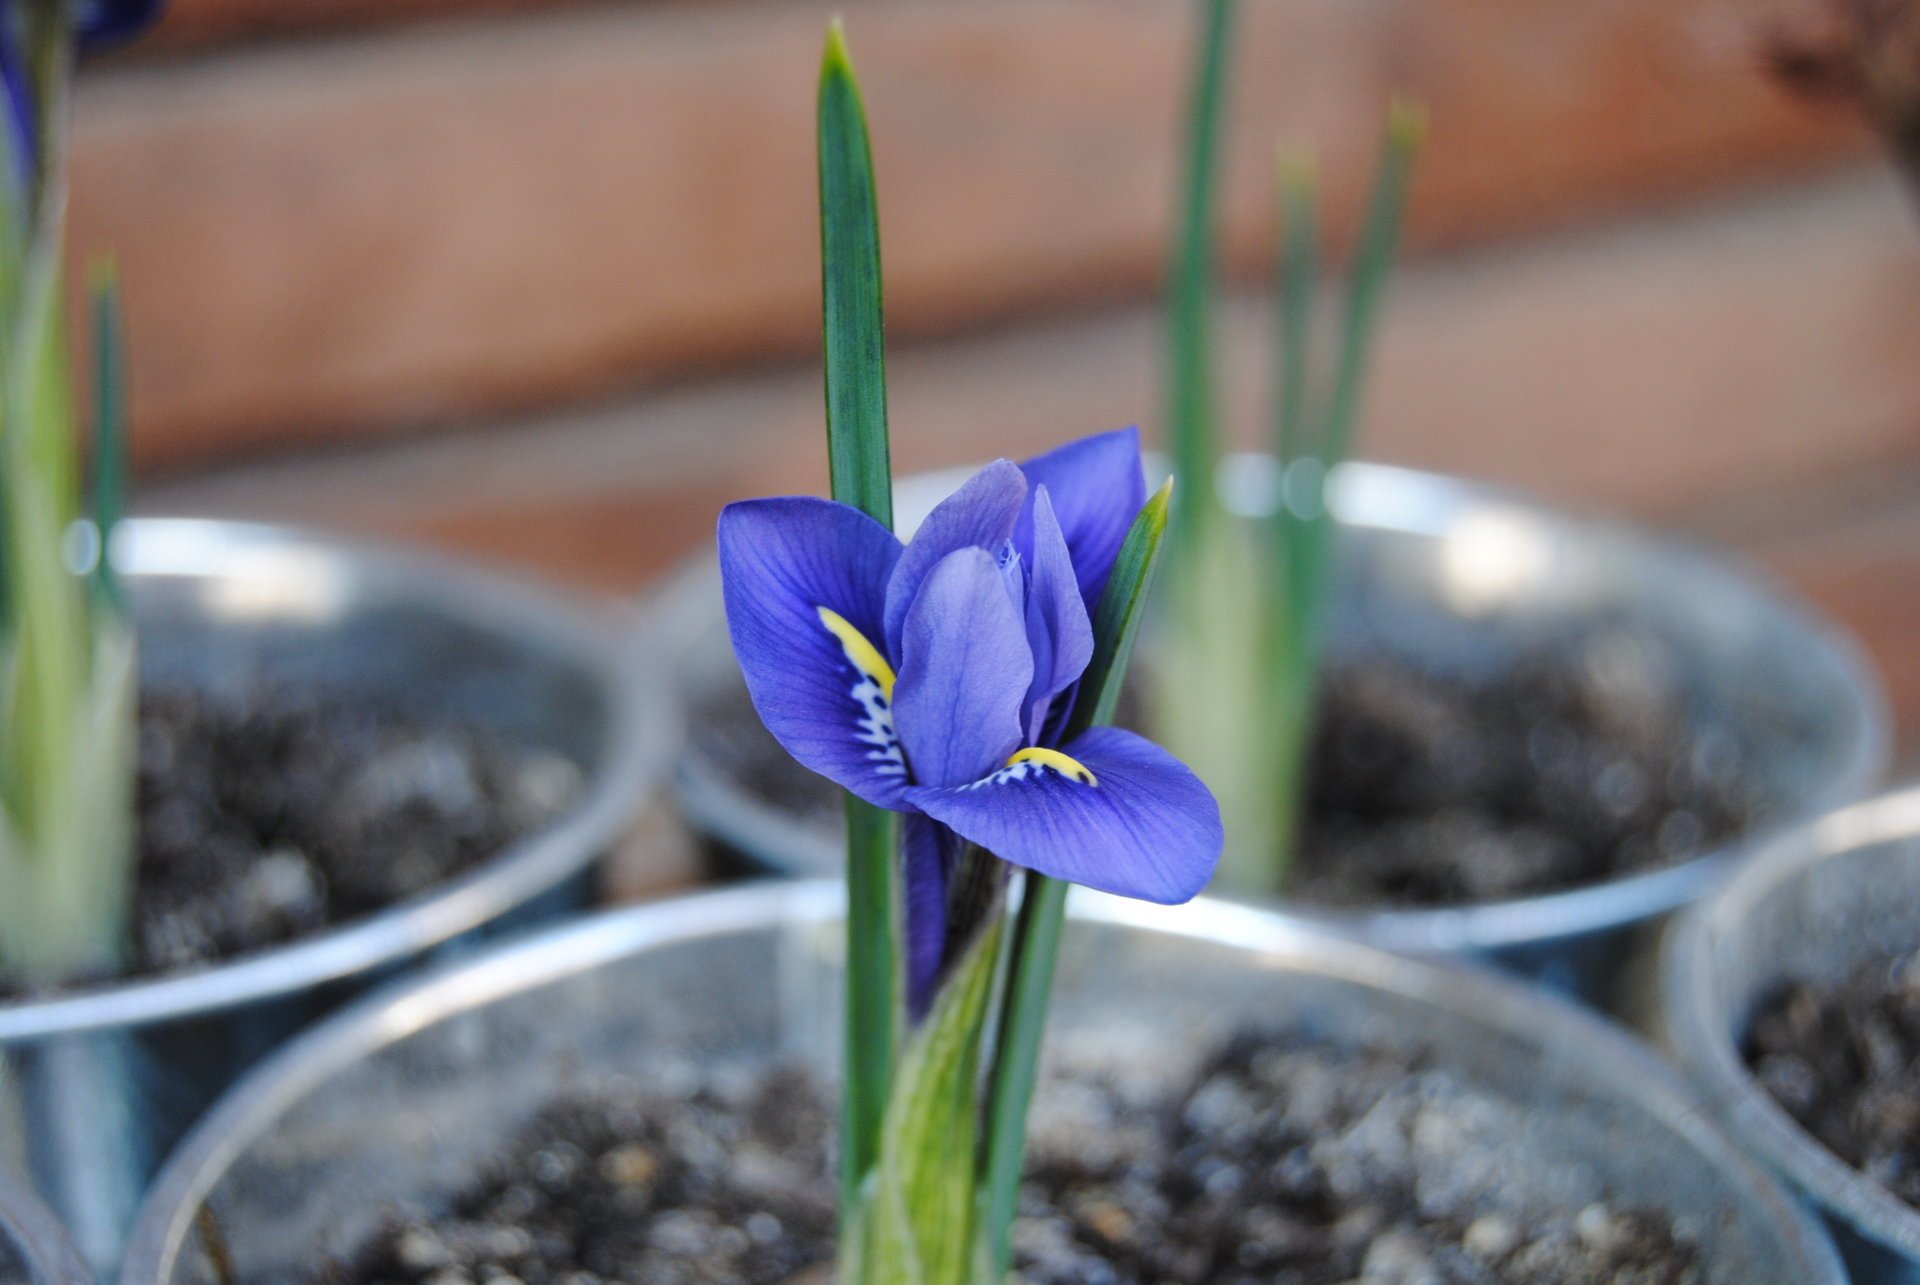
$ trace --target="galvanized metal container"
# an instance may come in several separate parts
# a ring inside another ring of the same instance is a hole
[[[644,1075],[658,1060],[800,1059],[827,1070],[838,1058],[842,888],[831,883],[768,883],[604,914],[367,1001],[297,1041],[237,1086],[181,1147],[156,1184],[130,1242],[121,1285],[185,1285],[216,1280],[208,1256],[210,1227],[238,1278],[254,1285],[297,1280],[327,1256],[348,1256],[400,1202],[432,1210],[474,1179],[480,1165],[573,1078],[616,1072]],[[1050,1038],[1055,1046],[1092,1045],[1133,1069],[1175,1063],[1254,1023],[1420,1049],[1462,1076],[1524,1105],[1527,1125],[1506,1161],[1570,1203],[1612,1197],[1666,1208],[1696,1236],[1708,1267],[1703,1280],[1728,1285],[1829,1285],[1845,1278],[1820,1228],[1723,1139],[1676,1074],[1625,1034],[1576,1008],[1487,973],[1394,957],[1300,922],[1229,904],[1201,902],[1173,910],[1078,896],[1062,951]]]
[[[1696,734],[1742,748],[1742,773],[1770,810],[1755,832],[1680,864],[1580,887],[1507,901],[1427,909],[1304,913],[1388,950],[1479,956],[1589,999],[1607,1000],[1640,929],[1711,890],[1757,841],[1866,793],[1881,777],[1889,748],[1889,722],[1881,686],[1851,638],[1788,596],[1687,546],[1598,519],[1578,517],[1486,486],[1399,468],[1353,462],[1334,473],[1327,498],[1340,533],[1328,645],[1332,653],[1386,655],[1425,670],[1486,675],[1604,628],[1630,628],[1664,644]],[[692,823],[763,869],[801,877],[838,870],[843,842],[837,829],[803,821],[763,798],[703,747],[697,733],[677,765],[680,806]],[[689,723],[696,731],[705,713],[745,698],[726,640],[716,566],[709,560],[688,570],[661,603]],[[1271,511],[1277,491],[1270,459],[1245,455],[1232,460],[1221,490],[1237,511],[1251,520]],[[965,475],[946,473],[903,481],[897,506],[901,529],[908,530]]]
[[[1859,1285],[1920,1285],[1920,1213],[1833,1154],[1772,1099],[1748,1071],[1739,1047],[1755,1010],[1781,986],[1793,980],[1838,981],[1871,957],[1920,949],[1920,788],[1908,788],[1845,809],[1770,844],[1718,894],[1675,921],[1663,946],[1661,983],[1663,1035],[1736,1141],[1777,1170],[1827,1217]]]
[[[214,686],[264,673],[289,687],[379,698],[419,714],[477,722],[514,743],[562,754],[580,768],[584,790],[556,821],[434,892],[323,933],[195,972],[128,980],[31,1002],[0,1002],[0,1170],[24,1175],[66,1222],[92,1263],[112,1263],[146,1181],[184,1130],[235,1077],[296,1031],[384,977],[503,930],[537,924],[588,902],[591,864],[619,842],[663,773],[679,729],[655,647],[632,641],[620,616],[444,558],[263,527],[211,521],[138,520],[123,525],[118,557],[129,584],[147,678]]]
[[[30,1191],[0,1177],[0,1285],[90,1285],[95,1279],[53,1214]]]

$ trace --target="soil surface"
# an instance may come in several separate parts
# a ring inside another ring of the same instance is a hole
[[[1908,1204],[1920,1209],[1920,953],[1871,959],[1837,984],[1794,982],[1761,1006],[1747,1032],[1743,1054],[1760,1083],[1799,1123],[1843,1159]]]
[[[1084,1070],[1053,1076],[1036,1101],[1029,1174],[1015,1235],[1017,1268],[1028,1285],[1090,1285],[1178,1281],[1294,1285],[1487,1285],[1550,1281],[1563,1285],[1678,1285],[1701,1280],[1696,1248],[1661,1213],[1607,1202],[1569,1209],[1542,1204],[1537,1172],[1512,1161],[1524,1109],[1400,1053],[1246,1034],[1214,1052],[1177,1083],[1138,1084],[1119,1072]],[[313,1279],[326,1285],[610,1285],[614,1283],[814,1285],[833,1256],[832,1112],[821,1086],[801,1070],[706,1070],[598,1083],[548,1108],[443,1218],[399,1215],[354,1263],[325,1266]]]
[[[558,754],[525,752],[483,728],[427,722],[362,699],[329,699],[260,685],[215,697],[185,688],[143,690],[141,698],[138,791],[139,854],[129,975],[157,974],[206,964],[302,936],[414,897],[478,864],[561,812],[582,787],[576,766]]]
[[[1756,813],[1739,771],[1738,747],[1696,737],[1674,693],[1634,661],[1634,641],[1603,634],[1578,655],[1536,658],[1491,684],[1435,675],[1385,660],[1349,660],[1332,665],[1324,680],[1312,747],[1306,832],[1290,895],[1325,907],[1436,906],[1507,899],[1588,884],[1685,860],[1746,829]],[[821,828],[839,824],[841,806],[836,788],[792,762],[764,731],[742,692],[734,705],[695,724],[694,737],[757,795]]]

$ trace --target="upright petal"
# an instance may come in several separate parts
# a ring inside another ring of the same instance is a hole
[[[885,590],[885,629],[887,653],[897,661],[900,657],[900,631],[910,606],[927,576],[946,556],[962,548],[977,547],[997,555],[1011,537],[1027,492],[1027,483],[1018,466],[1001,459],[987,466],[934,508],[910,540]]]
[[[1130,427],[1077,440],[1019,465],[1033,487],[1046,486],[1071,553],[1080,590],[1091,615],[1130,526],[1147,496],[1137,428]],[[1023,509],[1014,538],[1016,548],[1030,557],[1034,538],[1034,506],[1031,502]]]
[[[923,582],[902,627],[901,663],[895,697],[895,715],[913,780],[927,785],[954,785],[975,780],[1005,760],[1021,743],[1020,706],[1034,674],[1022,616],[1009,594],[996,560],[982,548],[962,548],[943,559]]]
[[[722,511],[718,531],[719,556],[730,637],[756,710],[774,737],[797,761],[879,806],[899,808],[906,774],[890,707],[894,675],[878,648],[886,583],[902,551],[899,541],[878,523],[855,509],[810,496],[736,502]]]
[[[1017,761],[972,784],[951,788],[912,787],[905,793],[910,804],[1012,864],[1103,891],[1165,904],[1185,902],[1205,887],[1223,847],[1220,814],[1212,795],[1193,773],[1160,748],[1125,730],[1095,727],[1060,751],[1022,751]]]
[[[1039,744],[1051,703],[1080,677],[1093,656],[1094,640],[1088,610],[1081,597],[1068,547],[1045,486],[1035,487],[1031,574],[1026,590],[1025,619],[1034,672],[1023,706],[1022,720],[1027,744]]]

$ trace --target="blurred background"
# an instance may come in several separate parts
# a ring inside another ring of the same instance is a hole
[[[71,227],[75,256],[115,252],[128,296],[138,508],[219,513],[430,541],[597,589],[636,591],[709,539],[718,505],[746,494],[823,489],[812,111],[818,49],[828,15],[844,13],[873,118],[888,282],[896,465],[914,468],[1024,452],[1075,433],[1161,419],[1157,294],[1170,215],[1192,6],[1166,0],[175,0],[157,38],[85,69],[79,97]],[[1260,431],[1271,148],[1284,139],[1318,153],[1338,226],[1349,223],[1393,90],[1424,96],[1433,125],[1411,204],[1407,268],[1394,285],[1361,454],[1487,478],[1703,537],[1778,574],[1860,632],[1888,677],[1910,749],[1920,734],[1920,222],[1875,139],[1850,105],[1791,93],[1774,72],[1782,43],[1821,36],[1819,0],[1250,0],[1236,70],[1228,211],[1230,387],[1244,437]]]

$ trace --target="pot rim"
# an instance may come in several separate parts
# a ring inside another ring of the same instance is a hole
[[[791,921],[821,923],[837,920],[844,908],[844,885],[837,881],[768,881],[611,910],[490,949],[480,956],[386,988],[295,1038],[244,1078],[207,1114],[169,1158],[142,1206],[125,1254],[120,1285],[155,1285],[184,1242],[193,1217],[223,1173],[273,1118],[343,1068],[443,1019],[661,947]],[[1708,1118],[1700,1098],[1674,1069],[1623,1029],[1579,1007],[1481,967],[1394,955],[1297,917],[1204,898],[1178,907],[1150,905],[1075,889],[1068,905],[1072,919],[1237,948],[1250,954],[1249,967],[1311,972],[1382,989],[1474,1017],[1533,1041],[1558,1031],[1556,1042],[1583,1050],[1577,1063],[1644,1106],[1650,1117],[1677,1133],[1708,1163],[1745,1187],[1768,1207],[1788,1246],[1803,1253],[1806,1285],[1844,1281],[1837,1253],[1810,1214],[1790,1201],[1768,1173],[1735,1148]]]
[[[1735,1140],[1754,1152],[1815,1203],[1852,1227],[1861,1236],[1910,1259],[1920,1260],[1920,1213],[1845,1162],[1783,1109],[1749,1072],[1737,1049],[1734,1021],[1717,984],[1714,965],[1715,943],[1739,932],[1753,910],[1770,892],[1822,861],[1842,860],[1859,849],[1920,834],[1920,786],[1910,785],[1829,814],[1774,840],[1712,897],[1676,920],[1665,933],[1660,960],[1662,1035],[1701,1086]]]
[[[1794,813],[1758,825],[1680,864],[1514,899],[1425,908],[1324,909],[1286,904],[1285,911],[1392,950],[1444,954],[1503,950],[1551,940],[1576,938],[1650,920],[1696,901],[1725,878],[1746,854],[1822,813],[1858,798],[1880,781],[1891,754],[1893,727],[1883,686],[1858,641],[1790,590],[1684,538],[1649,533],[1630,524],[1552,506],[1509,488],[1450,475],[1361,460],[1337,465],[1330,480],[1329,505],[1344,525],[1421,535],[1441,534],[1466,508],[1494,504],[1529,519],[1629,543],[1666,563],[1683,563],[1707,578],[1740,581],[1818,644],[1848,704],[1855,731],[1847,754],[1820,792]],[[770,854],[796,854],[783,868],[809,875],[833,872],[840,858],[836,839],[822,832],[799,830],[783,812],[740,788],[707,755],[683,752],[675,768],[675,789],[688,816],[762,865],[778,866]],[[719,604],[717,560],[706,554],[687,564],[659,596],[663,632],[677,677]],[[1258,517],[1274,492],[1274,461],[1260,454],[1235,454],[1223,462],[1222,473],[1239,480],[1221,489],[1232,510]],[[948,469],[901,479],[902,496],[943,495],[970,474],[968,469]]]
[[[29,1285],[90,1285],[94,1278],[72,1241],[51,1210],[28,1188],[0,1173],[0,1227],[14,1242],[29,1273]]]
[[[126,520],[114,534],[119,564],[129,576],[214,577],[231,571],[236,559],[297,557],[349,587],[355,583],[402,583],[413,598],[565,658],[590,674],[610,709],[603,761],[578,799],[555,820],[431,892],[310,935],[201,968],[110,982],[41,999],[0,1001],[0,1044],[203,1016],[291,994],[405,959],[453,939],[549,889],[594,862],[628,829],[664,777],[679,722],[661,648],[654,643],[651,624],[628,608],[550,588],[447,555],[370,540],[265,524],[218,519],[141,517]]]

